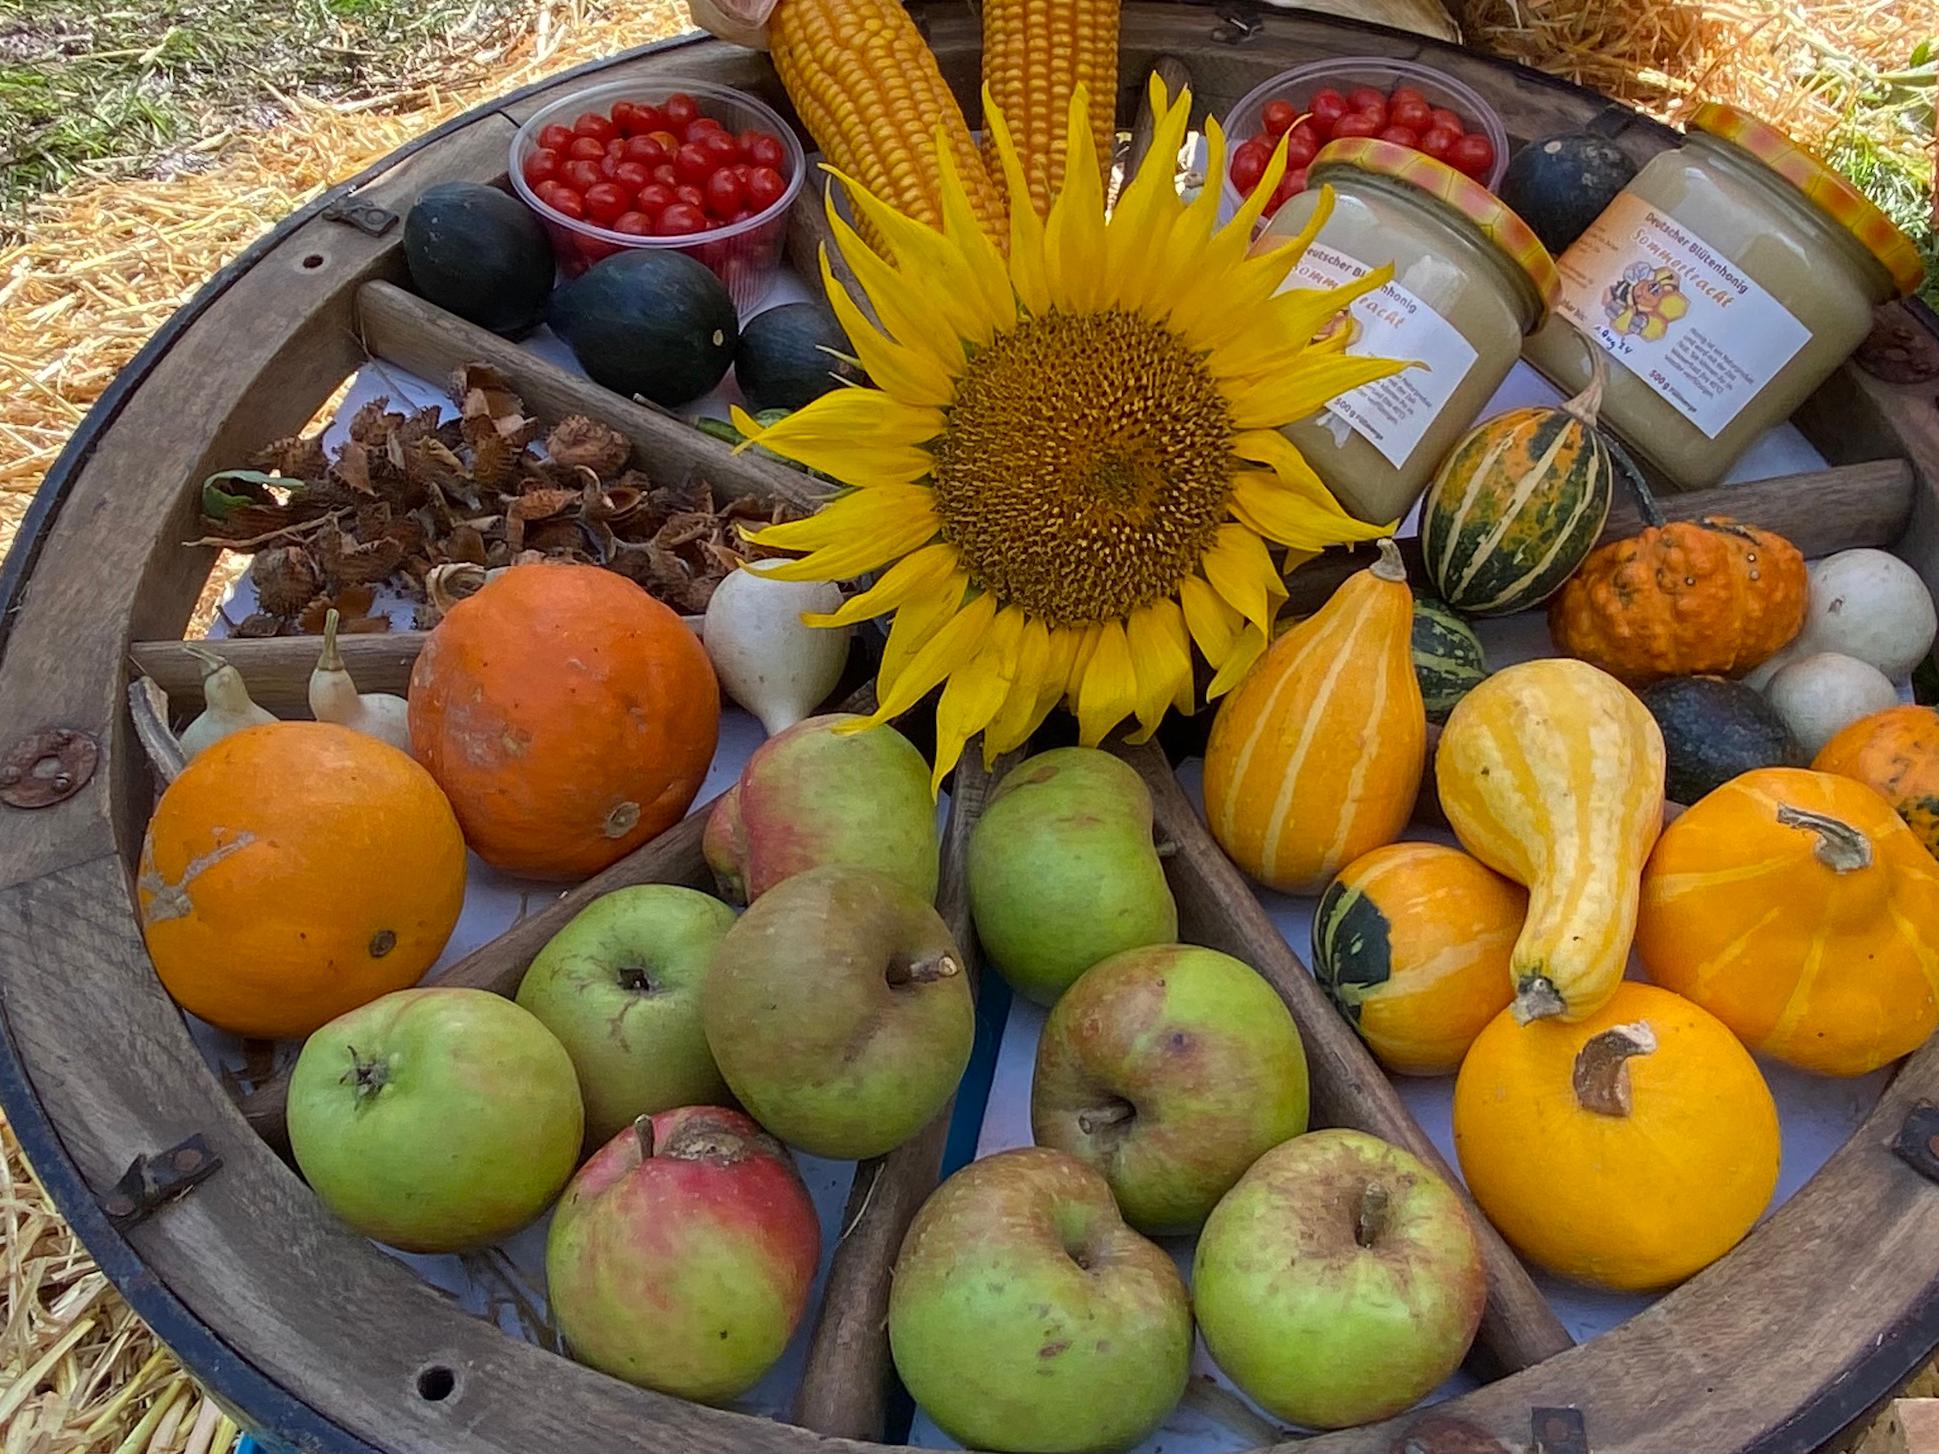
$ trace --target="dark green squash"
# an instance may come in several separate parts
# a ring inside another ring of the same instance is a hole
[[[1805,766],[1808,757],[1762,694],[1744,683],[1714,676],[1671,677],[1643,688],[1638,694],[1663,733],[1666,763],[1665,795],[1672,801],[1688,806],[1742,773],[1770,766]]]
[[[1482,645],[1467,620],[1441,600],[1420,595],[1415,599],[1411,641],[1413,663],[1429,721],[1443,724],[1456,703],[1487,676],[1488,670]]]
[[[1604,138],[1571,132],[1531,142],[1514,155],[1505,172],[1497,195],[1527,223],[1552,254],[1559,254],[1580,237],[1636,174],[1638,167],[1619,147]]]
[[[721,381],[734,359],[738,336],[738,316],[726,287],[712,271],[692,258],[668,249],[639,248],[604,259],[555,292],[548,317],[554,331],[568,344],[579,363],[595,381],[627,397],[638,396],[665,407],[681,406],[709,392]]]
[[[407,214],[403,235],[403,248],[413,288],[428,301],[479,326],[513,337],[541,322],[556,273],[554,256],[543,225],[525,204],[495,187],[456,181],[427,188]]]
[[[863,372],[846,358],[851,346],[832,310],[820,302],[795,302],[769,308],[749,319],[742,330],[735,357],[735,377],[750,411],[796,410],[847,382],[861,383]]]

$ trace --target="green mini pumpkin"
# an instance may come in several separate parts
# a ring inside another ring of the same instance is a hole
[[[1538,604],[1559,589],[1594,546],[1604,526],[1612,499],[1612,453],[1594,425],[1608,369],[1602,349],[1591,349],[1596,372],[1584,392],[1560,407],[1533,407],[1510,411],[1479,423],[1444,459],[1421,507],[1420,536],[1427,572],[1439,594],[1455,609],[1474,615],[1506,614]]]
[[[1424,596],[1416,597],[1411,639],[1412,660],[1429,721],[1443,724],[1457,702],[1489,674],[1483,648],[1473,629],[1463,617],[1441,600]]]

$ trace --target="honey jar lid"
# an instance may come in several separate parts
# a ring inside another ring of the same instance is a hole
[[[1924,266],[1914,242],[1849,181],[1777,129],[1736,107],[1711,101],[1700,106],[1690,119],[1689,127],[1733,143],[1798,190],[1839,225],[1852,234],[1889,274],[1902,297],[1918,290],[1924,278]]]
[[[1398,180],[1422,190],[1469,221],[1529,277],[1545,310],[1552,310],[1560,295],[1560,277],[1551,254],[1520,216],[1478,182],[1440,161],[1412,148],[1370,137],[1354,137],[1330,141],[1315,156],[1308,173],[1317,181],[1320,168],[1345,165]]]

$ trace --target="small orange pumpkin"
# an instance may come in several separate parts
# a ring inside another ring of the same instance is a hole
[[[227,1031],[258,1038],[298,1037],[381,995],[413,985],[437,959],[461,913],[466,879],[465,844],[450,806],[427,770],[389,744],[335,724],[293,721],[258,725],[221,738],[199,753],[163,794],[148,825],[136,880],[138,910],[148,950],[162,984],[184,1009]]]
[[[1724,1254],[1750,1230],[1776,1188],[1781,1146],[1776,1106],[1759,1068],[1723,1023],[1698,1006],[1656,986],[1625,981],[1599,1010],[1583,1021],[1542,1020],[1523,1026],[1505,1011],[1479,1034],[1461,1066],[1452,1103],[1453,1136],[1462,1174],[1478,1205],[1519,1253],[1554,1273],[1597,1286],[1636,1292],[1674,1285]]]
[[[1559,650],[1596,665],[1632,687],[1679,675],[1737,675],[1752,669],[1791,640],[1802,627],[1808,599],[1808,579],[1802,554],[1782,536],[1733,520],[1707,516],[1700,520],[1654,524],[1635,537],[1599,546],[1549,604],[1549,630]]]
[[[1923,705],[1904,705],[1868,715],[1842,729],[1821,749],[1811,765],[1814,770],[1856,779],[1883,795],[1933,856],[1939,859],[1939,710]]]
[[[1930,947],[1939,943],[1939,867],[1883,798],[1854,779],[1805,769],[1773,768],[1745,773],[1704,797],[1664,830],[1645,870],[1635,947],[1650,977],[1717,1014],[1752,1050],[1810,1071],[1847,1076],[1864,1074],[1914,1049],[1939,1027],[1939,970]]]
[[[470,846],[488,863],[509,873],[549,880],[580,879],[598,871],[680,820],[700,786],[718,744],[719,696],[713,670],[696,636],[671,609],[622,576],[586,564],[544,562],[513,567],[452,608],[429,636],[410,678],[409,718],[413,750],[449,796]]]

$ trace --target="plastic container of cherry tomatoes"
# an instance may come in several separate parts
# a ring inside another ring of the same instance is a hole
[[[1469,174],[1492,191],[1500,184],[1508,162],[1509,138],[1500,116],[1476,91],[1458,79],[1419,63],[1373,57],[1348,57],[1298,67],[1267,80],[1241,99],[1222,120],[1227,142],[1227,173],[1220,180],[1228,213],[1237,209],[1245,197],[1231,179],[1230,162],[1239,145],[1263,131],[1267,104],[1278,100],[1290,103],[1296,117],[1305,116],[1315,95],[1329,89],[1346,96],[1360,88],[1373,88],[1389,99],[1397,88],[1406,87],[1418,93],[1430,108],[1452,111],[1463,122],[1463,134],[1486,137],[1493,158],[1485,170]],[[1319,137],[1322,146],[1333,137]]]
[[[671,78],[648,83],[624,80],[575,91],[534,114],[518,130],[510,146],[509,173],[513,189],[546,226],[560,270],[569,277],[620,251],[643,248],[670,249],[696,258],[724,281],[738,310],[745,315],[762,300],[780,268],[786,236],[788,211],[803,186],[806,159],[798,137],[774,110],[750,94],[702,81]],[[659,106],[676,93],[692,97],[701,116],[712,117],[732,136],[754,129],[778,138],[784,155],[778,168],[785,185],[779,197],[740,220],[678,235],[644,235],[620,231],[563,213],[543,201],[527,177],[527,163],[540,148],[539,135],[553,124],[571,129],[578,118],[590,112],[610,118],[619,104]]]

